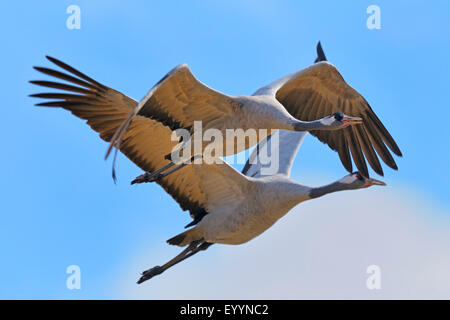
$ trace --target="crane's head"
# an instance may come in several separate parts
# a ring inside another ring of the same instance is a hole
[[[347,185],[349,189],[357,189],[366,188],[374,185],[385,186],[387,184],[379,180],[372,178],[367,178],[362,175],[358,172],[354,172],[348,175],[347,175],[340,180],[341,183]]]
[[[341,112],[337,112],[333,114],[321,119],[322,125],[325,127],[321,129],[335,130],[352,125],[361,124],[362,122],[362,118],[358,117],[349,116]]]

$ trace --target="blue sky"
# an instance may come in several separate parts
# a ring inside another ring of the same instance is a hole
[[[315,45],[320,39],[329,61],[337,66],[348,83],[364,95],[398,143],[405,157],[396,159],[400,171],[384,169],[389,192],[405,194],[427,207],[424,220],[437,224],[450,218],[450,200],[448,190],[450,153],[448,149],[450,109],[447,97],[450,81],[450,28],[448,24],[449,1],[443,1],[365,1],[338,3],[334,1],[311,2],[285,1],[96,1],[69,1],[9,2],[0,13],[3,46],[1,51],[3,107],[1,173],[1,213],[0,236],[2,256],[0,298],[117,298],[115,282],[135,257],[149,254],[138,272],[160,262],[179,251],[165,246],[164,241],[180,231],[190,218],[156,185],[129,186],[129,181],[142,172],[122,155],[118,161],[118,184],[114,185],[111,178],[111,163],[102,161],[107,145],[80,120],[65,111],[33,107],[35,101],[27,95],[40,91],[26,81],[43,78],[32,69],[33,65],[50,66],[43,56],[47,54],[69,63],[95,79],[138,100],[168,71],[179,63],[187,63],[198,78],[209,86],[229,94],[251,94],[258,88],[286,74],[311,64],[315,57]],[[336,154],[309,136],[305,141],[293,170],[296,179],[306,184],[326,183],[346,174]],[[68,290],[65,285],[67,265],[78,264],[82,271],[82,290]],[[81,30],[66,29],[67,8],[71,3],[81,7]],[[366,7],[376,3],[381,9],[381,30],[368,30]],[[218,257],[222,249],[218,249],[210,255]]]

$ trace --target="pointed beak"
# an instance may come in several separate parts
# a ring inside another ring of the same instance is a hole
[[[346,126],[351,125],[361,124],[363,123],[363,119],[359,117],[353,117],[345,115],[344,115],[343,119],[340,121],[343,122]]]
[[[387,184],[382,181],[372,178],[367,178],[366,180],[367,182],[365,183],[369,186],[372,185],[387,186],[385,185]]]

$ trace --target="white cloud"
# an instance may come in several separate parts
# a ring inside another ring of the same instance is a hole
[[[352,192],[342,192],[300,204],[261,236],[246,244],[238,246],[216,245],[142,285],[135,285],[139,272],[144,268],[153,266],[155,261],[163,263],[179,252],[179,248],[169,247],[163,243],[150,252],[140,252],[132,263],[124,263],[123,278],[118,282],[117,298],[198,299],[306,299],[325,298],[330,299],[450,298],[450,224],[446,215],[419,201],[414,193],[392,192],[398,188],[388,187]],[[366,289],[367,267],[374,264],[381,267],[381,290],[370,290]]]

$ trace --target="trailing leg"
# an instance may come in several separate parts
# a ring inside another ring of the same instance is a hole
[[[190,243],[187,248],[175,257],[162,266],[156,266],[143,272],[141,278],[136,282],[139,284],[152,278],[153,277],[162,273],[166,270],[178,263],[192,256],[200,251],[206,250],[213,243],[209,243],[202,240],[197,240]]]
[[[196,159],[202,157],[201,155],[196,155],[198,156],[194,156],[189,160],[176,166],[175,168],[171,169],[170,168],[176,165],[172,162],[170,162],[170,163],[155,171],[151,173],[147,172],[135,178],[131,183],[131,184],[149,182],[153,182],[158,180],[178,170],[191,163]],[[171,170],[166,170],[169,169]]]

